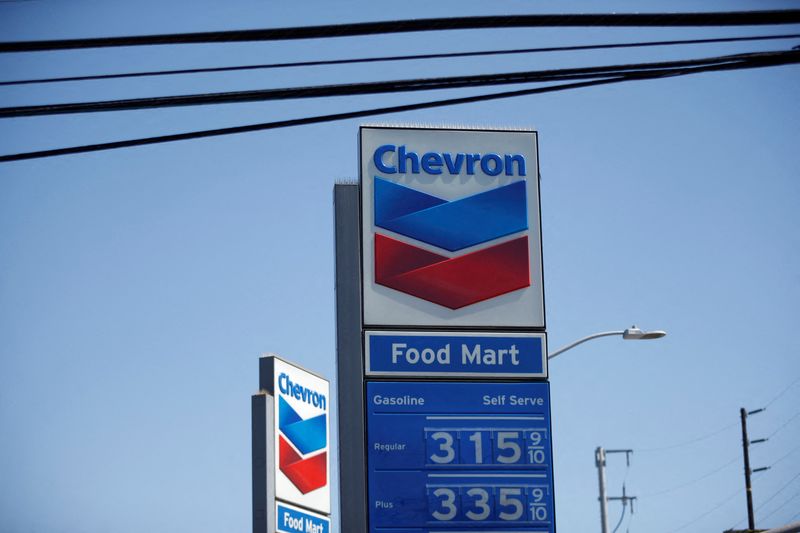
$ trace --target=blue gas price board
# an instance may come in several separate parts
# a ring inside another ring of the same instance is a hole
[[[418,533],[458,531],[526,532],[537,531],[554,533],[553,485],[549,390],[549,383],[367,382],[368,505],[371,533]]]

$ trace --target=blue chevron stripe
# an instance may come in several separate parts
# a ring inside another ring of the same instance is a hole
[[[300,416],[284,399],[283,397],[279,397],[279,429],[287,438],[303,455],[323,448],[327,445],[326,426],[326,413],[304,420]]]
[[[389,223],[394,219],[438,205],[447,203],[447,201],[431,195],[376,177],[375,182],[375,224],[381,227],[383,223]]]
[[[375,176],[374,187],[375,225],[420,241],[451,251],[456,251],[528,229],[525,181],[521,181],[450,202]]]

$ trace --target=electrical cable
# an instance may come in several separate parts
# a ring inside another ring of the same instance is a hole
[[[628,515],[628,520],[626,526],[626,533],[630,533],[630,529],[631,523],[633,519],[634,514],[633,511]]]
[[[771,464],[767,469],[772,469],[779,463],[791,455],[799,449],[800,449],[800,444],[794,448]],[[792,417],[785,423],[774,432],[770,437],[779,431],[800,414],[799,412]],[[745,517],[728,529],[732,530],[735,529],[745,522],[746,518]],[[764,506],[769,500],[762,503],[756,510],[757,510]],[[787,485],[791,483],[797,476],[788,482]],[[784,485],[778,492],[778,493],[786,487]],[[777,494],[776,492],[770,499],[774,498]],[[786,390],[795,383],[792,383]]]
[[[630,461],[626,460],[626,465],[625,472],[624,474],[622,483],[623,487],[624,487],[629,475],[630,471]],[[626,454],[626,459],[628,456],[628,454]]]
[[[627,505],[623,505],[622,513],[618,522],[614,528],[612,532],[612,533],[616,533],[617,531],[621,525],[625,517]]]
[[[689,60],[549,70],[402,80],[256,90],[141,98],[119,100],[22,106],[0,108],[0,118],[26,117],[47,115],[131,110],[227,103],[259,102],[289,99],[378,94],[411,91],[417,91],[540,82],[574,80],[607,77],[630,73],[663,70],[666,75],[671,68],[677,70],[689,67],[723,70],[742,63],[749,63],[767,66],[800,62],[800,51],[778,51],[773,52],[741,54]]]
[[[703,69],[690,68],[666,73],[659,71],[622,75],[603,79],[502,92],[400,105],[375,108],[347,112],[231,127],[186,132],[177,134],[156,136],[46,150],[0,155],[0,162],[7,162],[83,153],[193,139],[282,128],[295,126],[328,122],[362,117],[486,101],[617,83],[626,81],[649,80],[686,75],[717,70],[719,67],[707,67]],[[727,66],[728,69],[754,68],[753,64]]]
[[[549,14],[455,17],[365,22],[328,25],[169,34],[28,41],[12,41],[0,42],[0,53],[61,50],[129,46],[267,41],[343,37],[414,32],[495,28],[500,29],[542,27],[685,27],[778,25],[800,23],[800,9],[732,12],[572,14]]]
[[[648,498],[667,494],[692,485],[709,477],[721,471],[730,466],[739,460],[741,456],[737,455],[727,462],[719,467],[697,478],[670,488],[651,493],[646,493],[640,497],[643,498]]]
[[[785,459],[797,451],[800,450],[800,445],[798,445],[787,453],[778,459],[770,465],[770,468],[772,468]]]
[[[738,489],[732,493],[723,500],[713,507],[707,511],[681,526],[676,529],[670,531],[669,533],[676,533],[694,524],[699,520],[710,514],[718,509],[727,503],[736,496],[740,495],[743,491],[743,489]]]
[[[759,504],[754,510],[757,511],[764,507],[768,503],[784,490],[792,483],[797,479],[800,478],[800,473],[798,473],[779,489],[768,498],[764,501]]]
[[[781,492],[797,478],[800,474],[799,474],[787,482],[784,486],[754,509],[754,513],[764,507],[764,506]],[[744,518],[732,526],[729,530],[733,530],[738,527],[745,522],[746,518]],[[775,513],[772,513],[766,517],[762,518],[763,520]],[[796,495],[791,497],[788,501],[791,501]]]
[[[571,83],[547,87],[478,95],[474,96],[376,108],[263,123],[206,130],[193,131],[176,134],[131,139],[127,140],[13,154],[0,155],[0,163],[7,162],[83,153],[193,139],[267,130],[371,116],[470,103],[564,90],[621,82],[630,79],[623,76],[577,83]]]
[[[795,492],[791,497],[778,507],[771,512],[765,516],[758,518],[762,523],[772,516],[777,512],[793,501],[796,497],[800,496],[800,491]]]
[[[693,444],[703,441],[720,434],[733,427],[739,425],[739,421],[736,421],[704,435],[690,440],[677,443],[661,447],[649,448],[636,448],[637,452],[641,453],[644,452],[657,452],[674,449]]]
[[[768,440],[778,433],[800,416],[800,412],[798,412],[790,418],[785,422],[769,435],[768,434],[767,440]]]
[[[800,377],[799,377],[793,381],[782,390],[765,405],[765,409],[771,405],[786,393],[790,389],[795,385],[800,382]]]
[[[741,519],[735,524],[726,530],[727,531],[732,531],[736,529],[741,525],[745,523],[748,519],[747,515],[745,517]]]
[[[549,47],[463,52],[374,57],[328,60],[321,60],[264,64],[151,71],[45,78],[21,80],[0,81],[0,86],[6,86],[81,81],[88,81],[159,76],[226,72],[318,66],[322,66],[435,59],[491,56],[557,52],[595,50],[625,48],[700,44],[789,39],[800,38],[800,34],[781,34],[783,35],[765,36],[736,37],[659,41]]]

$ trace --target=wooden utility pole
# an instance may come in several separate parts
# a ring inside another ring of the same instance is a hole
[[[742,439],[744,463],[744,468],[746,492],[748,519],[748,530],[755,530],[751,480],[751,474],[749,454],[749,443],[747,431],[747,412],[745,408],[741,408],[740,410],[742,433]]]

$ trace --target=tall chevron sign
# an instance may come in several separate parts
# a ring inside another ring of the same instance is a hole
[[[445,326],[545,328],[544,314],[537,142],[536,132],[374,127],[361,127],[360,152],[364,326]]]

